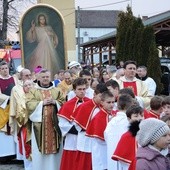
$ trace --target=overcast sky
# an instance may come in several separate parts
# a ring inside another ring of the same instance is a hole
[[[76,6],[80,6],[80,8],[88,10],[126,10],[127,5],[132,3],[132,10],[134,15],[137,16],[151,16],[170,10],[170,0],[128,0],[130,1],[126,0],[75,0]],[[100,7],[95,7],[96,6],[102,6]],[[90,7],[94,7],[94,8],[90,8]]]
[[[121,10],[125,11],[128,4],[131,5],[132,2],[132,10],[134,15],[137,16],[151,16],[170,10],[170,0],[75,0],[75,6],[77,10],[77,6],[80,6],[81,9],[88,10]],[[10,37],[10,39],[17,40],[16,35],[11,34]],[[20,5],[23,9],[23,5],[18,4]],[[35,0],[30,0],[33,1],[37,1]]]

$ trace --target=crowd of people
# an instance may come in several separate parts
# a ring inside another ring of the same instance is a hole
[[[83,65],[75,61],[69,62],[67,70],[59,70],[52,80],[51,71],[41,66],[37,66],[32,73],[29,69],[18,66],[16,74],[10,76],[8,64],[4,61],[0,61],[0,147],[0,161],[11,159],[11,155],[16,155],[16,159],[23,160],[25,170],[170,170],[170,96],[155,95],[157,85],[153,79],[147,75],[147,70],[146,66],[137,66],[137,62],[128,60],[130,61],[120,62],[120,66],[108,66],[99,70],[97,67],[90,69]]]

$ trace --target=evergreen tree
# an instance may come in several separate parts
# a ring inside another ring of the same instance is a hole
[[[138,63],[138,65],[140,64],[140,60],[142,59],[141,53],[142,43],[143,34],[144,26],[142,22],[141,18],[137,18],[137,19],[135,18],[134,22],[134,26],[135,28],[132,33],[134,38],[133,39],[133,49],[132,53],[133,59],[134,60]]]
[[[160,60],[158,55],[158,51],[156,47],[156,44],[154,32],[153,28],[150,26],[149,26],[145,28],[145,32],[148,36],[148,40],[149,40],[151,41],[147,41],[146,46],[147,44],[149,48],[148,49],[148,58],[145,60],[147,61],[146,65],[148,69],[148,76],[152,77],[155,81],[157,85],[157,89],[156,91],[157,95],[158,93],[159,95],[162,90],[163,86],[161,83],[161,75],[162,77],[161,69],[161,65]],[[146,47],[145,49],[147,49]]]
[[[141,46],[141,39],[138,38],[141,37],[142,31],[143,33],[142,28],[144,27],[141,19],[140,18],[136,18],[134,17],[130,7],[128,5],[127,10],[127,12],[125,13],[121,13],[119,17],[121,17],[118,19],[120,19],[118,24],[117,35],[116,46],[117,56],[116,61],[118,62],[121,60],[125,61],[130,59],[131,60],[136,60],[137,62],[138,57],[136,57],[136,53],[137,51],[135,50],[138,50],[138,54],[137,56],[140,56],[139,53]],[[140,28],[141,32],[139,30]],[[138,49],[136,47],[137,45]]]
[[[142,43],[141,48],[142,46],[141,51],[141,57],[142,57],[140,61],[140,65],[145,65],[145,66],[147,65],[147,61],[149,57],[150,51],[149,53],[149,48],[153,41],[155,41],[154,37],[153,39],[153,33],[154,35],[152,28],[150,26],[146,26],[143,31],[143,36]]]
[[[124,41],[121,40],[124,39],[125,34],[126,32],[126,28],[124,24],[125,22],[125,13],[123,12],[119,14],[119,21],[118,23],[119,27],[117,28],[116,43],[117,41],[116,50],[118,51],[117,55],[117,59],[118,59],[117,63],[122,60],[125,61],[124,54],[124,48],[125,50],[124,45]]]
[[[117,59],[119,59],[115,62],[118,62],[122,60],[125,61],[129,58],[127,51],[129,42],[129,34],[131,31],[132,26],[133,22],[133,15],[130,7],[128,6],[127,8],[127,12],[125,13],[123,12],[119,14],[119,20],[118,25],[119,25],[117,29],[117,35],[116,42],[117,40],[116,50],[120,52],[117,53]],[[125,41],[122,41],[123,40]]]
[[[139,18],[135,18],[132,13],[130,7],[127,7],[127,12],[125,13],[122,12],[120,15],[117,32],[116,47],[116,54],[117,52],[116,62],[129,60],[134,60],[136,61],[138,65],[143,65],[147,67],[148,71],[148,76],[152,77],[155,81],[157,85],[157,94],[159,94],[162,88],[161,79],[161,68],[160,61],[158,56],[158,52],[156,46],[155,37],[153,29],[150,25],[145,27],[144,26],[141,19]]]
[[[132,45],[131,44],[129,35],[131,34],[132,28],[131,30],[132,27],[133,26],[129,27],[128,26],[125,36],[125,40],[124,38],[125,44],[124,42],[125,46],[124,50],[124,54],[125,58],[124,56],[125,60],[124,61],[131,59],[132,61],[132,57],[130,51],[131,53]]]

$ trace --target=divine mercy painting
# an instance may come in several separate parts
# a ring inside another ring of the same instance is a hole
[[[22,65],[26,68],[30,69],[32,71],[38,66],[40,66],[45,69],[47,69],[51,71],[52,75],[54,75],[61,69],[65,69],[66,63],[67,62],[65,42],[64,27],[64,22],[61,15],[57,10],[50,6],[40,4],[42,5],[36,5],[26,11],[22,18],[20,26],[21,41],[22,53]]]

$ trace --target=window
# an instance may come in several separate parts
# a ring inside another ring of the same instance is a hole
[[[103,55],[103,59],[106,60],[108,59],[108,55]]]
[[[97,39],[97,37],[89,37],[89,41]]]

